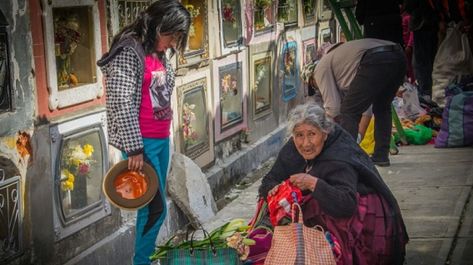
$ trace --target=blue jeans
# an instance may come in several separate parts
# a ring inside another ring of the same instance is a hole
[[[135,251],[133,259],[133,265],[147,265],[151,263],[149,258],[154,251],[156,239],[167,213],[165,194],[166,188],[166,180],[169,167],[170,157],[170,142],[169,138],[161,139],[147,138],[143,138],[144,148],[144,160],[152,165],[158,176],[159,189],[157,194],[148,205],[138,210],[137,214],[135,236]],[[126,153],[122,155],[126,158]]]

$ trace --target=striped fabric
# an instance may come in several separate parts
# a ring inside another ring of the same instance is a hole
[[[166,258],[160,259],[160,265],[237,265],[241,264],[239,257],[235,249],[229,248],[220,248],[222,249],[217,249],[215,253],[209,249],[203,250],[194,250],[192,254],[189,249],[174,249],[167,252]]]
[[[299,215],[298,222],[295,222],[295,218],[293,216],[293,222],[288,225],[275,227],[271,248],[267,256],[264,265],[335,265],[336,263],[335,259],[328,241],[327,241],[323,230],[319,225],[315,228],[309,228],[303,224],[302,212],[298,204],[293,204],[293,209],[296,205],[299,209]]]
[[[473,145],[473,91],[462,91],[462,89],[456,85],[451,85],[453,86],[446,89],[457,90],[455,95],[447,96],[447,102],[443,111],[441,128],[435,141],[435,147],[439,148],[450,147],[460,147]]]

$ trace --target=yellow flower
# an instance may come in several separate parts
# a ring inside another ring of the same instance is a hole
[[[86,156],[88,157],[92,156],[92,155],[94,151],[94,150],[93,146],[89,144],[85,144],[83,147],[83,151]]]
[[[66,180],[61,183],[61,187],[63,191],[73,190],[74,188],[74,182],[72,181]]]
[[[69,174],[67,177],[67,181],[69,181],[73,183],[74,183],[75,179],[75,176],[73,174]]]
[[[74,189],[74,185],[75,177],[69,170],[66,169],[62,171],[61,178],[61,187],[63,191],[73,190]]]
[[[70,161],[71,164],[77,167],[80,165],[81,161],[80,159],[76,159],[72,158]]]

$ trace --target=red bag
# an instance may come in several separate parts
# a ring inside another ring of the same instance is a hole
[[[302,195],[300,189],[296,187],[288,180],[286,180],[279,186],[277,191],[275,195],[267,197],[269,213],[270,213],[270,219],[273,226],[277,226],[280,220],[285,217],[291,218],[291,205],[295,202],[300,202]]]

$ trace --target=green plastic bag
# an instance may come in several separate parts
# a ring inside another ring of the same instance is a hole
[[[428,143],[432,138],[432,129],[427,127],[423,125],[415,125],[414,128],[408,128],[404,129],[408,143],[410,144],[417,145],[423,145]]]

